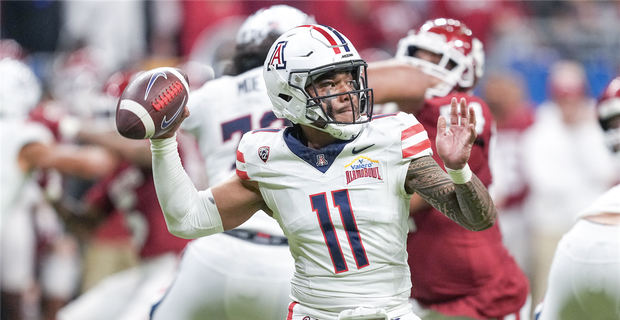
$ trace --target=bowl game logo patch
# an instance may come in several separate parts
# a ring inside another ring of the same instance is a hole
[[[345,176],[345,185],[356,184],[363,184],[370,183],[379,182],[383,181],[383,175],[380,163],[378,160],[374,160],[364,156],[359,156],[354,160],[350,163],[344,166]]]

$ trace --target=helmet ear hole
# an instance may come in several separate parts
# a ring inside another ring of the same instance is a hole
[[[279,95],[278,93],[278,97],[283,100],[287,102],[290,102],[292,98],[292,96],[283,94],[284,93],[280,93]]]

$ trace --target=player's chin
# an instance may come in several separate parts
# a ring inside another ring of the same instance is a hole
[[[360,117],[358,112],[355,112],[349,108],[349,109],[341,111],[341,112],[335,114],[334,117],[335,120],[342,123],[353,123],[358,122],[358,121]]]

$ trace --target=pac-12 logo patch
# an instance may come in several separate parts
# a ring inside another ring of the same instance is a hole
[[[286,63],[284,55],[284,49],[287,44],[287,41],[281,41],[276,44],[273,52],[270,58],[269,63],[269,69],[275,68],[276,69],[285,69],[286,67]]]
[[[269,157],[270,149],[268,146],[263,146],[258,149],[258,153],[259,157],[262,161],[266,163]]]
[[[378,182],[383,182],[383,175],[382,168],[379,161],[363,156],[359,156],[349,164],[345,165],[344,169],[345,171],[345,184],[348,185],[352,183],[358,184],[362,184]]]

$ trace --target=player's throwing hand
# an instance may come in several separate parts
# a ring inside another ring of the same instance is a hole
[[[477,135],[475,130],[476,124],[476,118],[473,108],[468,108],[466,100],[463,97],[458,104],[456,98],[452,98],[451,103],[450,126],[447,130],[445,117],[439,117],[437,127],[436,145],[438,154],[443,161],[446,168],[457,170],[462,168],[466,165],[471,153],[472,147]]]

